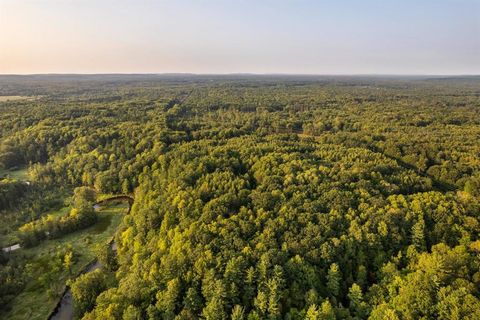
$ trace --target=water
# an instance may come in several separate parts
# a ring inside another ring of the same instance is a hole
[[[69,320],[73,319],[73,299],[72,294],[70,289],[67,289],[67,290],[61,300],[60,305],[57,311],[49,318],[52,320]]]
[[[98,269],[101,269],[102,267],[101,263],[98,261],[94,261],[96,262],[90,265],[85,269],[84,273],[88,273],[94,271]]]
[[[73,297],[70,288],[67,288],[59,303],[58,308],[49,318],[49,320],[71,320],[74,318],[73,309],[74,311],[73,301]],[[102,268],[102,264],[97,260],[86,268],[83,273],[88,273]],[[129,210],[127,215],[130,211],[133,200],[131,197],[119,196],[112,199],[129,200]],[[117,250],[117,243],[113,240],[111,243],[111,249],[116,252]],[[93,206],[94,210],[98,211],[101,207],[100,203],[98,203]],[[10,247],[18,246],[18,248],[12,249],[13,251],[21,247],[18,244]],[[112,200],[111,198],[106,200]]]
[[[55,313],[48,320],[70,320],[74,318],[73,315],[74,308],[73,305],[73,297],[70,289],[68,288],[61,299],[59,306]],[[96,261],[88,266],[84,271],[84,273],[89,273],[102,268],[100,261]]]

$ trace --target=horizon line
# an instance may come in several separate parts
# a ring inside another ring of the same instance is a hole
[[[410,73],[288,73],[290,72],[268,73],[242,72],[220,73],[206,73],[184,72],[107,72],[93,73],[85,72],[87,73],[65,72],[48,72],[46,73],[0,73],[0,76],[91,76],[114,75],[123,75],[127,76],[138,75],[151,75],[166,76],[170,75],[209,76],[231,76],[235,75],[240,76],[370,76],[375,77],[380,76],[423,77],[421,76],[436,77],[475,77],[480,76],[480,73]]]

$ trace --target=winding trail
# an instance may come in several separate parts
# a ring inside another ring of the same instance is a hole
[[[73,297],[70,289],[68,285],[65,288],[61,298],[60,299],[53,310],[48,317],[48,320],[71,320],[74,318],[74,314]],[[130,196],[126,195],[118,195],[97,202],[94,206],[95,210],[99,210],[102,206],[108,203],[115,201],[127,201],[129,205],[128,210],[126,214],[130,213],[134,200],[134,198]],[[103,267],[101,263],[97,260],[94,260],[83,269],[77,276],[88,273],[94,271]],[[113,238],[110,243],[110,247],[115,251],[117,250],[117,244]]]

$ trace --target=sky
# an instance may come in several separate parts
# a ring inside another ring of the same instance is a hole
[[[173,0],[169,1],[125,0],[0,0],[0,74],[68,73],[258,73],[321,74],[480,74],[480,0],[226,0]]]

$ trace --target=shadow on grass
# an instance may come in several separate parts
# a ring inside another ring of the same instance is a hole
[[[91,234],[98,234],[102,233],[106,231],[110,225],[112,220],[113,215],[105,215],[99,214],[97,223],[95,224],[89,232]]]

